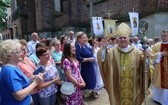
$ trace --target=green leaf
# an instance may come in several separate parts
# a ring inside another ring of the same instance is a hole
[[[0,7],[10,7],[10,2],[8,1],[5,2],[5,1],[0,0]]]

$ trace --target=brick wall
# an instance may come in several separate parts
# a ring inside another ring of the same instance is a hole
[[[93,16],[100,16],[106,18],[108,18],[109,16],[106,14],[110,12],[110,18],[115,19],[119,21],[128,21],[129,19],[128,12],[132,12],[133,10],[140,13],[140,17],[143,17],[152,14],[156,12],[160,12],[161,9],[163,11],[161,12],[168,11],[168,7],[165,5],[168,5],[168,1],[164,0],[159,0],[161,1],[155,0],[102,0],[102,2],[94,4],[94,10],[93,8],[94,13]],[[89,6],[90,8],[88,1],[84,0],[64,0],[63,5],[63,14],[55,17],[55,29],[58,30],[62,27],[69,26],[89,26],[90,24],[90,13]]]
[[[62,0],[63,2],[63,11],[60,13],[55,12],[54,7],[54,0],[25,0],[27,4],[25,10],[25,14],[27,15],[22,16],[21,22],[22,26],[21,27],[22,32],[21,34],[25,33],[29,34],[34,31],[41,32],[52,32],[62,30],[63,27],[69,27],[67,26],[78,27],[86,27],[90,26],[90,10],[89,1],[87,0]],[[164,12],[168,11],[168,0],[102,0],[99,2],[94,4],[94,10],[93,8],[94,13],[93,16],[99,16],[105,18],[110,18],[118,20],[118,22],[123,21],[128,21],[129,19],[128,12],[132,11],[139,12],[141,18],[160,11]],[[23,0],[18,0],[18,4],[20,5],[24,4]],[[110,13],[109,15],[107,14]]]

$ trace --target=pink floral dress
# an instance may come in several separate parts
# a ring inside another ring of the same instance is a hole
[[[78,82],[82,81],[80,80],[80,76],[79,63],[78,62],[74,63],[70,62],[66,57],[63,62],[63,69],[64,71],[69,70],[71,70],[71,74]],[[83,94],[80,87],[79,87],[75,85],[75,93],[71,94],[73,95],[67,96],[66,97],[66,105],[82,105],[83,98]],[[66,77],[66,81],[70,82],[66,76],[65,79]]]

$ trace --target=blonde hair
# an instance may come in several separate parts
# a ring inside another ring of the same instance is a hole
[[[27,46],[27,41],[25,39],[21,39],[20,42],[21,44]]]
[[[80,31],[78,32],[77,32],[76,36],[77,42],[80,37],[81,39],[81,36],[85,34],[84,32]]]
[[[8,59],[8,56],[12,54],[13,53],[17,52],[19,48],[20,50],[21,48],[21,43],[20,45],[19,40],[15,40],[7,39],[9,40],[2,41],[0,44],[0,58],[1,62],[2,62],[6,63]]]

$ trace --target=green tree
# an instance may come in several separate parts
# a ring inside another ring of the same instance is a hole
[[[8,0],[0,0],[0,7],[10,7],[10,1]]]
[[[7,24],[6,21],[6,15],[7,17],[6,9],[10,7],[10,0],[0,0],[0,31],[5,29]]]

